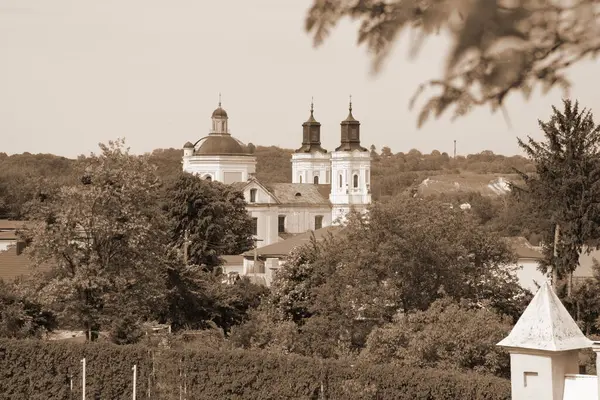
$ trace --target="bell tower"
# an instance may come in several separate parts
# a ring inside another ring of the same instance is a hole
[[[321,125],[314,117],[314,104],[311,99],[310,115],[308,120],[302,124],[303,129],[302,146],[293,153],[292,158],[292,183],[326,184],[330,183],[330,155],[326,150],[321,147]]]
[[[331,185],[330,200],[332,204],[332,218],[333,224],[343,223],[346,215],[351,211],[365,212],[371,202],[370,179],[370,171],[371,163],[370,152],[360,144],[360,122],[353,117],[352,110],[352,99],[350,95],[349,113],[346,119],[341,122],[341,143],[331,154]]]

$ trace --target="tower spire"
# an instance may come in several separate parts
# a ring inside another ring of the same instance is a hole
[[[311,115],[312,117],[314,110],[314,99],[311,95],[311,105],[310,109]]]
[[[349,98],[349,111],[351,114],[352,110],[352,95],[350,95]]]
[[[221,107],[221,94],[219,91],[219,99],[218,106]]]

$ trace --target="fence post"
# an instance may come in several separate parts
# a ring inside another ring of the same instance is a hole
[[[136,390],[137,372],[137,365],[134,365],[132,369],[133,371],[133,395],[132,399],[135,400],[136,400]]]
[[[84,357],[81,361],[82,365],[82,399],[85,400],[86,400],[86,360]]]

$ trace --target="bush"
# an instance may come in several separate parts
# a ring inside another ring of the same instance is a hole
[[[237,349],[221,351],[207,349],[194,351],[149,349],[140,345],[118,346],[106,343],[78,344],[59,342],[0,340],[0,399],[18,399],[45,400],[75,398],[81,397],[81,373],[80,360],[85,356],[87,360],[87,398],[92,399],[130,399],[132,391],[132,365],[138,364],[138,399],[177,400],[184,389],[188,399],[222,399],[241,400],[294,399],[363,400],[389,398],[401,400],[452,400],[457,399],[486,400],[510,400],[510,382],[493,376],[428,369],[401,368],[391,365],[359,364],[352,366],[340,361],[327,360]],[[69,379],[73,375],[74,392],[70,394]]]

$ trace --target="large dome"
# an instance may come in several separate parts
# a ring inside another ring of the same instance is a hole
[[[200,140],[197,144],[198,146],[195,155],[251,155],[245,145],[230,135],[210,135]]]

